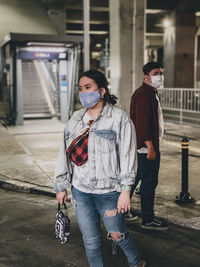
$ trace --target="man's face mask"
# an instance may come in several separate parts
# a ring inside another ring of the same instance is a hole
[[[159,87],[163,86],[164,82],[164,76],[162,75],[154,75],[156,76],[151,76],[151,82],[152,80],[151,85],[156,88],[161,88]]]
[[[83,92],[79,94],[80,101],[83,107],[88,108],[90,108],[96,105],[99,101],[101,97],[101,96],[98,89],[97,91],[91,92]]]

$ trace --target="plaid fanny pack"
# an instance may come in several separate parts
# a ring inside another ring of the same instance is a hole
[[[82,165],[87,161],[88,157],[88,142],[89,128],[87,128],[84,132],[84,133],[75,138],[70,145],[66,150],[66,154],[69,159],[74,162],[77,166],[81,166]]]

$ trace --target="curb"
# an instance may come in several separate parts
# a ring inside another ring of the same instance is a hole
[[[0,182],[0,188],[5,190],[17,192],[25,193],[42,195],[51,197],[55,198],[56,196],[56,195],[50,187],[46,189],[40,187],[36,185],[32,185],[26,182],[18,181],[13,181],[10,179],[7,181],[1,179]]]
[[[187,137],[188,139],[193,141],[197,141],[199,139],[192,137],[190,137],[185,134],[180,134],[169,132],[166,131],[165,135],[163,136],[166,137],[167,136],[176,138],[180,140],[184,137],[188,136]]]

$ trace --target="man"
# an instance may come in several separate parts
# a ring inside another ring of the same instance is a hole
[[[158,183],[158,176],[160,161],[160,141],[164,132],[164,126],[162,112],[157,94],[157,89],[163,85],[163,69],[161,64],[157,62],[150,62],[143,66],[144,78],[143,85],[136,90],[132,96],[130,108],[130,116],[136,128],[138,160],[138,171],[135,184],[132,186],[131,195],[132,196],[140,179],[141,181],[140,191],[141,199],[141,212],[142,222],[141,227],[145,229],[166,230],[168,229],[168,225],[163,221],[157,220],[154,216],[154,204],[155,190]]]

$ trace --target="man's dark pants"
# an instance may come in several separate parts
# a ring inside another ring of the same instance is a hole
[[[138,182],[141,180],[140,192],[141,200],[141,216],[143,220],[143,222],[151,222],[154,218],[154,206],[155,188],[157,187],[158,181],[158,177],[160,162],[160,154],[158,153],[155,160],[148,160],[147,158],[147,154],[145,153],[138,153],[138,168],[135,183],[132,187],[130,195],[132,198],[134,191],[137,186]]]

